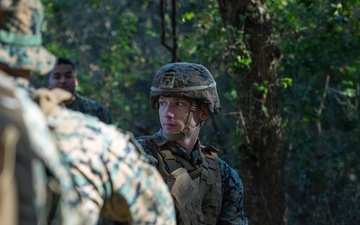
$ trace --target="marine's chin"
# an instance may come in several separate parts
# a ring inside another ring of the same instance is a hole
[[[181,132],[177,129],[175,128],[177,127],[171,126],[163,126],[162,131],[165,133],[171,134],[175,134]]]

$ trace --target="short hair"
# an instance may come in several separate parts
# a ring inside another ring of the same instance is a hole
[[[59,57],[58,59],[57,57],[56,64],[57,65],[62,65],[60,64],[71,65],[73,69],[73,70],[77,70],[76,69],[75,63],[71,61],[71,60],[67,58]]]

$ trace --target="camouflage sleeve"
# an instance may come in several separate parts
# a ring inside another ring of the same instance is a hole
[[[35,190],[35,200],[37,208],[39,224],[47,224],[47,215],[49,208],[47,202],[50,197],[46,195],[50,193],[46,191],[47,186],[50,182],[56,193],[60,195],[59,207],[60,211],[60,224],[73,225],[85,224],[80,203],[80,200],[75,189],[68,169],[63,163],[54,143],[46,121],[44,116],[38,107],[30,98],[27,91],[21,88],[19,88],[16,93],[21,105],[24,121],[29,137],[30,144],[36,157],[32,164],[33,169]],[[46,171],[50,172],[53,178],[49,179],[47,175]]]
[[[112,118],[109,110],[106,108],[100,103],[94,100],[85,97],[80,95],[77,92],[75,101],[65,106],[68,108],[72,110],[77,111],[97,117],[99,120],[107,124],[111,124],[112,122]]]
[[[223,191],[223,200],[221,212],[219,218],[218,224],[237,225],[247,225],[248,221],[244,209],[244,195],[242,182],[237,172],[232,168],[223,160],[220,159]]]
[[[107,124],[112,124],[112,120],[111,116],[110,111],[106,108],[100,103],[94,100],[77,95],[78,98],[82,100],[78,102],[85,105],[82,106],[82,108],[89,110],[88,111],[88,113],[81,110],[78,110],[84,113],[89,114],[95,116],[101,121]]]
[[[143,139],[137,139],[137,141],[141,146],[142,147],[141,150],[146,157],[149,162],[153,165],[157,167],[158,165],[158,160],[155,156],[151,150],[151,148],[148,142]]]
[[[99,119],[101,121],[107,124],[111,124],[112,123],[112,119],[111,116],[110,111],[101,105],[99,105],[98,112],[97,111],[97,116]]]
[[[133,138],[131,134],[120,131],[115,126],[97,122],[96,118],[79,113],[63,109],[51,118],[55,121],[54,132],[60,149],[65,159],[71,166],[71,171],[76,187],[82,198],[85,211],[88,216],[88,224],[96,224],[100,215],[115,221],[123,222],[127,221],[133,224],[157,224],[170,225],[175,224],[175,215],[173,203],[168,188],[155,168],[144,160],[136,146],[132,141]]]

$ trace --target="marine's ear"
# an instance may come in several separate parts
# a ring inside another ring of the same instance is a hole
[[[200,118],[203,122],[204,121],[210,116],[210,113],[208,107],[207,108],[205,104],[201,104],[200,109],[201,111]]]
[[[78,85],[78,81],[76,73],[75,76],[74,80],[75,79],[74,81],[75,83],[75,87],[79,86]]]

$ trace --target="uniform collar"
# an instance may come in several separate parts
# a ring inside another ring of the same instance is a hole
[[[157,141],[157,145],[160,147],[164,147],[165,146],[173,153],[188,160],[192,162],[192,164],[197,165],[201,164],[201,148],[200,141],[198,138],[194,146],[193,151],[189,154],[182,146],[178,144],[174,141],[168,141],[162,134],[161,130],[160,130],[153,135],[157,137],[161,140]]]

